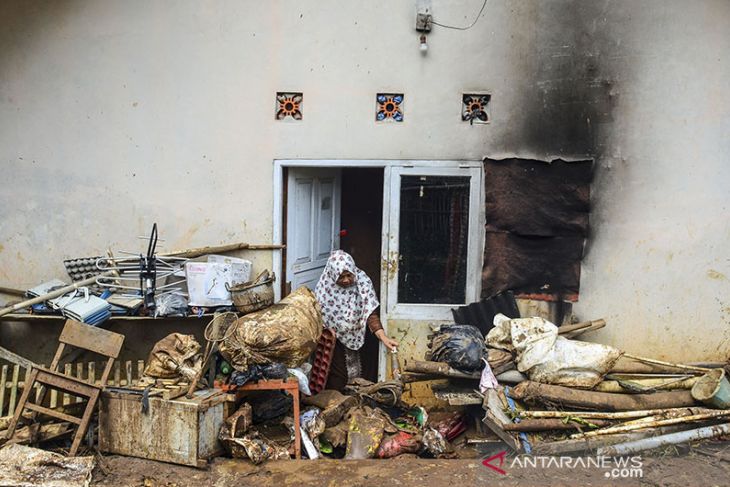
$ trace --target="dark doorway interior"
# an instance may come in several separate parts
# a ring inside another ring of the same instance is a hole
[[[345,168],[342,172],[341,225],[343,232],[341,236],[341,248],[352,255],[357,265],[361,269],[371,278],[377,294],[380,295],[381,244],[383,200],[383,184],[384,170],[380,168]],[[365,343],[361,349],[363,369],[363,378],[377,382],[378,360],[378,339],[367,331]]]

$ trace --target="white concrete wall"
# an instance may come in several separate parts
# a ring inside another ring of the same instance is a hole
[[[593,186],[596,206],[591,218],[592,234],[583,268],[580,302],[576,309],[584,318],[605,317],[609,325],[591,338],[613,344],[635,353],[679,360],[706,359],[724,360],[730,356],[730,85],[730,1],[709,2],[651,2],[652,8],[634,8],[622,36],[622,52],[633,68],[619,83],[620,108],[615,115],[611,142],[598,160],[597,177]]]
[[[477,159],[512,154],[545,158],[596,155],[594,227],[585,261],[579,314],[584,318],[607,317],[610,326],[598,338],[636,352],[682,359],[725,357],[730,316],[728,255],[729,107],[730,2],[722,1],[489,1],[483,19],[470,31],[434,29],[425,58],[419,53],[412,1],[373,0],[366,2],[322,0],[199,2],[4,1],[0,6],[0,162],[4,176],[0,194],[0,284],[22,288],[64,274],[61,259],[100,253],[107,249],[142,249],[139,239],[157,221],[167,249],[238,241],[269,243],[272,233],[272,160],[279,158]],[[492,93],[492,124],[471,126],[460,121],[461,93],[486,90]],[[405,123],[380,125],[374,122],[374,97],[377,92],[405,92]],[[481,5],[480,1],[433,0],[434,17],[442,23],[467,24]],[[274,121],[275,91],[303,91],[304,119],[300,124]],[[269,252],[246,254],[259,268],[272,265]]]

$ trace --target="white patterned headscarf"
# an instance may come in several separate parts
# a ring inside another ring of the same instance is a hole
[[[337,249],[331,253],[325,268],[316,286],[315,293],[321,308],[325,328],[334,329],[339,341],[350,350],[359,350],[362,346],[364,341],[367,318],[379,305],[372,282],[364,272],[355,266],[354,259],[347,253]],[[340,286],[336,282],[343,271],[348,271],[355,276],[355,283],[347,288]]]

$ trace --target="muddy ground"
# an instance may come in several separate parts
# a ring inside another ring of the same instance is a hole
[[[93,486],[124,486],[169,487],[201,485],[232,486],[267,486],[278,487],[308,485],[341,487],[350,486],[442,486],[463,487],[477,485],[531,486],[562,485],[591,486],[615,485],[638,486],[730,486],[730,442],[707,442],[693,447],[673,448],[643,456],[624,468],[617,468],[615,464],[604,467],[560,467],[553,464],[534,468],[526,465],[521,468],[512,457],[507,457],[501,468],[507,473],[503,474],[482,465],[481,459],[437,460],[398,457],[390,460],[299,460],[268,462],[256,467],[248,461],[222,458],[215,459],[207,471],[128,457],[104,456],[101,465],[94,471]],[[633,468],[637,462],[641,463],[640,469]]]

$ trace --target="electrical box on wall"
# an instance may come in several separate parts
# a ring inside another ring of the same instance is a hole
[[[416,0],[416,30],[420,32],[430,32],[432,27],[431,0]]]

